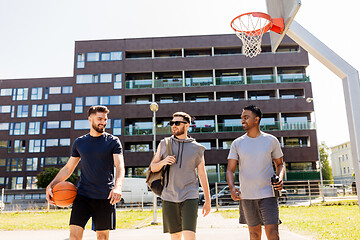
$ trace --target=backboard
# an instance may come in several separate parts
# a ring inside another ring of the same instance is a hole
[[[283,18],[284,20],[284,30],[282,34],[281,35],[274,32],[270,31],[270,38],[271,42],[272,52],[276,52],[277,49],[295,17],[301,5],[301,0],[266,0],[267,10],[268,14],[273,18]]]

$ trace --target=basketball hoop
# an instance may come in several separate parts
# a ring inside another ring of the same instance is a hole
[[[248,13],[242,14],[234,18],[231,22],[231,26],[234,30],[236,34],[241,40],[243,44],[244,49],[244,53],[246,56],[251,58],[257,56],[261,51],[261,45],[262,37],[264,33],[270,30],[280,34],[284,31],[284,22],[282,18],[276,18],[272,19],[270,15],[264,13],[258,12],[250,12]]]

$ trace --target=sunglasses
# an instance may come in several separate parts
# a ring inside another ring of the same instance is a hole
[[[170,120],[169,125],[172,126],[175,124],[176,126],[180,126],[181,123],[187,124],[189,122],[183,121],[171,121]]]

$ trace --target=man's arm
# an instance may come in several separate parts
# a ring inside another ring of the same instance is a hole
[[[226,174],[227,182],[229,186],[229,188],[231,192],[231,196],[234,201],[239,201],[241,198],[241,193],[239,189],[235,187],[235,173],[238,162],[237,160],[233,159],[228,159],[228,164]]]
[[[281,190],[283,187],[283,179],[285,171],[283,159],[283,157],[279,157],[281,158],[273,159],[275,165],[277,177],[278,175],[280,179],[278,183],[274,185],[275,190]]]
[[[176,155],[171,156],[167,156],[165,159],[161,160],[160,151],[160,145],[159,143],[157,150],[157,151],[150,165],[150,169],[152,172],[156,172],[160,171],[163,167],[163,166],[167,165],[171,165],[176,161],[175,156]]]
[[[80,160],[80,157],[70,157],[67,163],[59,172],[46,188],[46,198],[49,203],[54,205],[55,203],[49,198],[53,197],[52,188],[58,183],[66,180],[73,172],[78,164]]]
[[[114,205],[115,204],[121,200],[122,192],[122,185],[124,178],[125,174],[124,159],[122,154],[113,154],[114,164],[116,169],[115,176],[116,176],[115,181],[115,185],[114,187],[111,191],[108,197],[109,200],[110,198],[110,204]]]
[[[211,204],[210,193],[207,175],[205,167],[205,161],[204,156],[203,156],[201,161],[197,167],[197,170],[201,186],[203,189],[205,201],[202,212],[203,214],[203,216],[205,216],[209,214],[211,210]]]

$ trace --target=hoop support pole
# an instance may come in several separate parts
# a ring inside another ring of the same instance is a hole
[[[284,30],[284,19],[282,18],[272,18],[272,26],[270,30],[279,34],[282,34]]]

